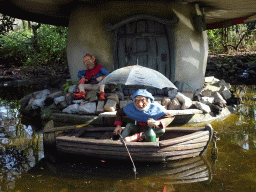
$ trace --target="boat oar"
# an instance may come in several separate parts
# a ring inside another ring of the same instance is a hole
[[[119,132],[119,135],[121,139],[121,140],[125,147],[127,151],[133,165],[133,170],[135,174],[135,178],[136,176],[136,172],[137,174],[136,169],[136,168],[130,153],[126,144],[126,143],[123,138],[121,134]]]

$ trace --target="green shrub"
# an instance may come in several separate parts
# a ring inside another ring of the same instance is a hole
[[[10,66],[40,66],[44,65],[53,66],[67,65],[66,49],[67,27],[62,27],[42,24],[40,28],[37,31],[37,41],[39,49],[37,50],[33,47],[35,40],[32,30],[20,30],[16,32],[14,31],[7,32],[5,36],[0,35],[0,59],[1,63]]]

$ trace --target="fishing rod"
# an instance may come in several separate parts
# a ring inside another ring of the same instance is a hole
[[[136,178],[136,174],[137,174],[135,165],[130,153],[126,144],[126,143],[123,138],[121,134],[119,132],[119,135],[121,139],[122,142],[126,148],[127,151],[133,165],[133,170],[135,174],[135,178]]]

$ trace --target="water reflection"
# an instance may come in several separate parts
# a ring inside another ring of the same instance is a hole
[[[41,134],[36,133],[34,129],[30,125],[28,126],[21,124],[19,113],[19,106],[17,100],[13,101],[9,101],[0,99],[0,177],[1,191],[9,191],[15,187],[15,183],[22,173],[27,171],[33,167],[43,156],[43,151],[41,143]]]
[[[37,163],[36,166],[31,169],[16,181],[16,186],[15,190],[20,190],[21,191],[28,188],[35,191],[41,191],[40,186],[47,187],[43,189],[45,190],[49,187],[51,191],[60,191],[64,189],[67,191],[163,191],[164,187],[168,191],[175,191],[175,185],[205,182],[209,183],[212,178],[211,167],[205,158],[201,157],[198,157],[164,164],[137,164],[138,175],[135,179],[129,162],[111,161],[104,162],[97,160],[86,160],[78,162],[73,161],[71,162],[59,162],[58,164],[54,164],[44,159]]]
[[[237,113],[231,115],[224,120],[220,120],[212,122],[212,126],[218,133],[219,139],[217,143],[218,151],[218,157],[210,167],[208,162],[202,159],[198,160],[197,158],[163,164],[136,164],[138,174],[135,178],[131,162],[122,162],[91,160],[86,160],[77,162],[74,157],[74,162],[66,162],[64,157],[62,162],[54,164],[44,159],[42,140],[42,135],[39,129],[30,124],[26,125],[23,124],[19,113],[18,99],[8,100],[6,96],[4,100],[0,98],[0,191],[59,191],[63,192],[70,191],[164,191],[206,191],[255,191],[256,181],[256,129],[255,123],[256,119],[256,86],[233,86],[233,90],[236,96],[240,98],[241,105],[237,106]],[[206,156],[210,160],[212,143],[207,151]]]

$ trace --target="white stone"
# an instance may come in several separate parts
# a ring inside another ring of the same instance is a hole
[[[211,111],[210,107],[207,105],[200,102],[196,102],[194,103],[197,108],[207,113],[210,113]]]
[[[97,106],[96,108],[96,104],[95,102],[92,102],[88,103],[84,105],[80,105],[78,109],[78,113],[81,114],[96,114]]]
[[[202,97],[211,97],[212,93],[212,90],[208,89],[204,89],[201,93]]]
[[[54,99],[54,101],[55,105],[59,104],[61,102],[65,101],[65,96],[61,96]]]
[[[79,105],[77,104],[72,104],[74,105],[70,105],[66,108],[61,111],[64,113],[77,113],[78,111]]]
[[[224,86],[228,89],[232,88],[231,87],[231,85],[230,84],[225,82],[225,80],[221,80],[220,82],[219,80],[219,85],[220,87]]]
[[[226,101],[228,99],[231,98],[232,94],[227,87],[222,85],[221,89],[220,90],[221,95],[223,96]]]
[[[36,94],[35,98],[38,99],[46,98],[47,95],[50,95],[50,91],[47,89],[40,91]]]
[[[45,101],[46,97],[38,99],[35,99],[32,103],[32,109],[42,108],[45,104]]]
[[[170,89],[168,92],[168,97],[171,99],[175,98],[178,92],[177,89]]]
[[[181,101],[182,105],[181,109],[183,110],[188,108],[191,107],[192,103],[192,100],[186,96],[179,92],[178,92],[176,96],[176,97],[179,101],[180,103]]]
[[[214,92],[212,96],[214,97],[214,101],[217,102],[221,103],[226,104],[226,102],[224,98],[223,98],[219,92]]]
[[[214,97],[202,97],[201,100],[201,102],[207,105],[212,104],[214,101]]]
[[[69,87],[68,92],[71,93],[75,93],[76,91],[76,86],[78,85],[73,85]]]

